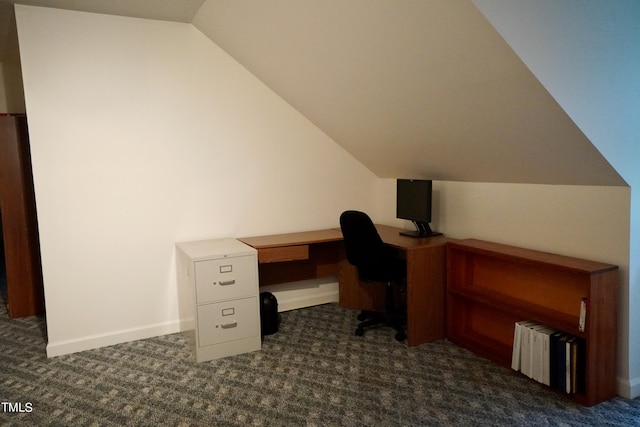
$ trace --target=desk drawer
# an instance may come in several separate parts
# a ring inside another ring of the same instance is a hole
[[[286,261],[305,260],[309,258],[309,245],[296,245],[294,246],[287,246],[268,248],[263,248],[258,250],[258,262],[261,263],[284,262]]]
[[[259,318],[259,310],[256,296],[243,299],[235,300],[198,306],[197,310],[198,322],[198,335],[200,347],[232,341],[255,336],[260,334]]]
[[[243,256],[200,261],[195,262],[195,270],[196,296],[198,304],[209,302],[242,297],[256,294],[258,286],[256,257],[252,256]]]

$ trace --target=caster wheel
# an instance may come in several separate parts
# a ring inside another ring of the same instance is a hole
[[[357,328],[355,331],[355,335],[358,336],[363,336],[364,334],[364,330],[360,328]]]
[[[395,339],[399,342],[405,341],[406,337],[405,333],[401,332],[399,332],[395,335]]]

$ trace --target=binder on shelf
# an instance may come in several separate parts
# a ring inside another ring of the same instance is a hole
[[[578,327],[580,332],[584,332],[585,331],[586,323],[587,303],[587,299],[588,298],[584,297],[581,299],[580,306],[579,325]]]
[[[531,378],[538,382],[542,382],[544,360],[543,359],[543,336],[542,332],[550,328],[544,325],[533,325],[528,328],[530,328],[530,338],[531,342],[530,347],[531,357],[530,355],[531,369]]]
[[[575,337],[571,336],[566,340],[565,369],[565,390],[567,394],[571,394],[575,389],[573,386],[573,381],[575,373],[573,371],[574,365],[572,364],[574,360],[573,358],[574,354],[574,345]]]
[[[546,328],[544,329],[538,330],[540,358],[540,373],[539,382],[547,385],[551,385],[551,352],[550,348],[551,344],[551,336],[558,331],[551,328]]]
[[[521,330],[521,363],[520,370],[522,373],[532,379],[532,331],[531,327],[536,324],[532,324],[530,325],[522,325]]]
[[[512,358],[511,367],[513,370],[520,371],[520,357],[521,335],[521,322],[515,322],[514,327],[514,333],[512,351]]]
[[[514,326],[514,336],[512,352],[512,369],[519,371],[521,370],[521,356],[523,327],[534,324],[534,322],[530,321],[517,321]]]
[[[564,332],[558,331],[550,335],[550,386],[559,390],[564,387],[564,377],[562,380],[562,387],[560,385],[561,376],[564,376],[564,372],[563,368],[565,363],[564,356],[564,351],[561,352],[565,344],[561,342],[562,338],[567,336]]]
[[[566,357],[567,341],[572,337],[569,335],[564,335],[560,338],[559,343],[557,357],[555,362],[557,366],[558,370],[558,382],[557,386],[558,390],[565,392],[566,390]]]

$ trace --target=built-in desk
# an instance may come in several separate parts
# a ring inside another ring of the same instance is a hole
[[[260,287],[265,286],[332,276],[339,277],[340,262],[343,257],[342,232],[338,229],[326,229],[303,232],[264,236],[241,238],[239,240],[253,247],[258,251],[259,277]]]
[[[356,269],[348,263],[344,255],[343,238],[340,229],[327,229],[306,232],[243,238],[238,239],[258,250],[258,257],[260,286],[331,276],[337,277],[339,282],[339,300],[342,307],[360,309],[384,309],[384,285],[359,282]],[[387,244],[399,250],[400,255],[407,260],[407,344],[413,346],[445,337],[445,296],[446,242],[451,239],[440,236],[425,238],[413,238],[400,235],[401,229],[382,225],[375,225],[382,239]]]

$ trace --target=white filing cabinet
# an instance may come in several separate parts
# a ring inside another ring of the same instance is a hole
[[[205,361],[261,349],[260,318],[258,300],[258,281],[257,250],[235,239],[228,238],[177,243],[176,248],[180,317],[185,323],[185,335],[194,352],[197,363]]]

